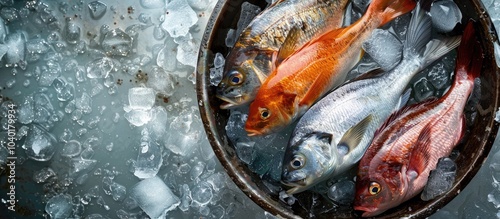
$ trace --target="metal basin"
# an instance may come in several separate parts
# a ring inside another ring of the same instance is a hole
[[[219,109],[221,102],[215,95],[215,87],[210,85],[209,68],[213,66],[214,54],[218,52],[227,55],[230,48],[225,47],[225,40],[227,33],[230,28],[236,29],[236,24],[239,16],[242,0],[220,0],[214,10],[204,34],[201,45],[196,78],[197,82],[196,87],[201,115],[209,141],[219,160],[231,178],[248,197],[268,212],[281,217],[290,218],[359,218],[360,214],[349,207],[339,208],[331,211],[331,203],[322,196],[309,192],[304,192],[297,195],[298,202],[311,207],[307,209],[296,203],[290,206],[280,201],[278,195],[271,193],[258,175],[252,172],[237,156],[233,145],[227,138],[225,128],[229,115],[229,111]],[[444,194],[430,201],[422,201],[420,197],[416,197],[378,216],[378,218],[398,218],[402,217],[415,218],[425,218],[444,206],[463,190],[480,168],[487,156],[492,146],[498,131],[499,123],[495,122],[495,111],[499,108],[500,92],[500,70],[495,61],[494,44],[498,39],[492,23],[482,3],[478,0],[456,0],[463,14],[462,26],[471,18],[476,21],[476,27],[485,55],[481,77],[481,94],[475,110],[476,116],[472,126],[468,130],[465,139],[456,147],[460,152],[457,160],[457,177],[451,190]],[[267,3],[263,0],[247,0],[253,4],[258,5],[264,8]],[[316,199],[314,203],[310,200]]]

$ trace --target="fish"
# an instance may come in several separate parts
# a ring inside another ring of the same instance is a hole
[[[360,161],[357,176],[354,209],[363,212],[362,217],[368,217],[375,216],[410,199],[420,193],[426,185],[430,171],[435,169],[439,158],[449,156],[452,150],[463,137],[465,130],[465,123],[464,108],[474,87],[474,80],[480,76],[483,58],[482,48],[475,36],[473,22],[469,21],[464,31],[457,56],[454,82],[449,90],[440,98],[432,98],[420,103],[408,106],[392,114],[376,133],[372,143]]]
[[[217,88],[216,96],[223,101],[219,108],[226,109],[234,108],[245,105],[253,100],[259,87],[271,72],[273,64],[272,60],[273,54],[277,53],[285,41],[289,42],[294,47],[299,47],[327,31],[341,27],[345,11],[349,0],[280,0],[255,17],[241,34],[238,39],[235,45],[226,58],[226,62],[223,73],[223,77]],[[290,34],[291,29],[297,29],[294,34]]]
[[[451,37],[440,40],[431,39],[431,19],[418,5],[412,15],[403,47],[403,57],[397,66],[387,72],[377,70],[364,74],[340,87],[327,95],[315,104],[301,117],[292,133],[286,148],[282,164],[281,183],[288,187],[287,193],[292,195],[306,190],[321,182],[339,177],[348,170],[355,167],[370,144],[375,132],[392,113],[407,103],[411,90],[405,89],[413,76],[444,55],[456,48],[460,41],[460,37]]]
[[[371,36],[372,31],[395,18],[412,10],[417,3],[413,0],[373,0],[363,16],[350,26],[328,32],[313,40],[289,55],[281,55],[281,50],[275,59],[282,60],[262,85],[258,91],[254,101],[250,104],[248,118],[245,125],[248,136],[264,135],[279,131],[296,120],[314,103],[321,97],[344,82],[348,72],[360,59],[362,55],[362,43]],[[288,57],[283,59],[279,57]]]

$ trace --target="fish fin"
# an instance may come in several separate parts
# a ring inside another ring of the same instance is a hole
[[[398,108],[402,108],[406,105],[410,98],[412,90],[413,89],[409,88],[401,95],[399,103]]]
[[[275,62],[276,67],[280,65],[282,61],[288,57],[295,52],[298,48],[298,42],[304,33],[299,26],[294,26],[288,33],[286,38],[285,39],[278,52],[276,62]]]
[[[372,121],[373,120],[373,116],[374,115],[370,114],[354,126],[347,130],[340,140],[337,146],[337,147],[341,147],[346,146],[348,150],[347,153],[348,153],[356,148],[362,140],[367,128]]]
[[[374,16],[379,16],[382,20],[380,26],[382,26],[389,22],[395,18],[412,10],[415,8],[416,4],[415,0],[373,0],[367,9],[367,13],[371,14]]]
[[[431,102],[436,101],[439,99],[435,97],[431,97],[423,101],[418,104],[408,105],[409,106],[404,106],[398,110],[392,113],[385,121],[376,131],[374,135],[374,136],[378,136],[381,132],[389,126],[395,121],[398,121],[400,117],[404,116],[407,112],[414,110],[416,108],[420,107],[424,107]]]
[[[260,67],[254,66],[256,67],[252,67],[252,68],[254,71],[257,77],[261,84],[265,84],[264,83],[267,78],[267,75],[263,73],[263,72]]]
[[[414,145],[409,159],[408,166],[408,171],[414,170],[420,175],[426,167],[431,157],[430,150],[433,143],[431,138],[432,128],[433,123],[428,123],[422,130],[419,135]]]
[[[461,69],[465,70],[468,75],[468,80],[473,80],[480,75],[480,72],[482,67],[483,57],[483,53],[481,45],[477,39],[475,35],[475,30],[472,21],[469,21],[463,33],[461,43],[458,49],[457,59],[456,64],[456,68],[455,72],[459,75],[459,70]]]
[[[457,47],[460,43],[460,36],[456,36],[454,37],[450,37],[443,40],[432,39],[428,44],[427,42],[426,48],[422,56],[423,58],[423,63],[424,63],[421,67],[422,70],[432,63]]]
[[[317,101],[321,96],[324,87],[323,87],[325,83],[324,82],[325,79],[320,75],[316,77],[316,78],[305,95],[304,95],[302,99],[299,103],[298,105],[301,106],[305,106],[309,107]]]
[[[351,27],[349,26],[350,27],[345,27],[332,30],[325,33],[303,45],[302,48],[304,48],[316,42],[321,41],[330,41],[338,39],[336,38]]]
[[[355,79],[356,81],[359,80],[363,80],[378,77],[382,75],[382,74],[386,72],[382,69],[380,68],[376,68],[362,74]]]
[[[431,38],[432,22],[430,16],[422,9],[420,3],[412,13],[412,15],[406,36],[406,40],[404,46],[403,53],[403,57],[410,57],[421,54],[425,48],[427,43],[429,42]]]
[[[273,7],[281,3],[282,2],[286,1],[284,0],[277,0],[277,1],[269,5],[268,8]]]
[[[352,22],[352,17],[351,13],[353,5],[353,3],[351,2],[349,2],[346,8],[343,19],[342,27],[344,27],[349,26]]]

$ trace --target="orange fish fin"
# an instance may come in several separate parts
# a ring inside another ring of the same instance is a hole
[[[305,105],[309,107],[313,104],[320,98],[323,93],[325,84],[325,80],[329,80],[328,79],[324,79],[320,74],[314,81],[309,88],[307,92],[299,102],[299,106],[303,106]]]
[[[381,26],[389,22],[395,18],[410,11],[414,9],[416,5],[416,0],[373,0],[368,9],[367,12],[375,16],[381,16],[382,22],[380,25]]]
[[[415,144],[412,149],[409,159],[408,167],[408,171],[414,171],[418,174],[422,173],[423,171],[429,164],[428,162],[431,157],[430,151],[433,143],[431,137],[433,123],[428,123],[421,131]]]
[[[327,41],[336,40],[338,37],[339,36],[351,27],[352,26],[347,26],[349,27],[340,28],[329,31],[310,41],[303,45],[301,48],[305,48],[310,45],[316,42]]]

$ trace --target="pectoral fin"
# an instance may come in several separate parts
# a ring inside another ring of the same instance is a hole
[[[298,42],[304,34],[300,27],[294,26],[289,32],[282,45],[279,50],[277,59],[275,65],[276,67],[280,65],[282,61],[288,57],[295,52],[298,48]]]
[[[365,118],[357,124],[346,131],[346,132],[341,139],[338,145],[338,147],[346,147],[348,150],[348,152],[353,150],[358,146],[362,139],[370,123],[372,122],[373,118],[372,113]]]
[[[411,170],[415,171],[419,174],[425,169],[431,156],[430,151],[431,146],[432,148],[431,132],[432,134],[432,123],[428,123],[421,131],[410,155],[408,171],[412,171]]]

